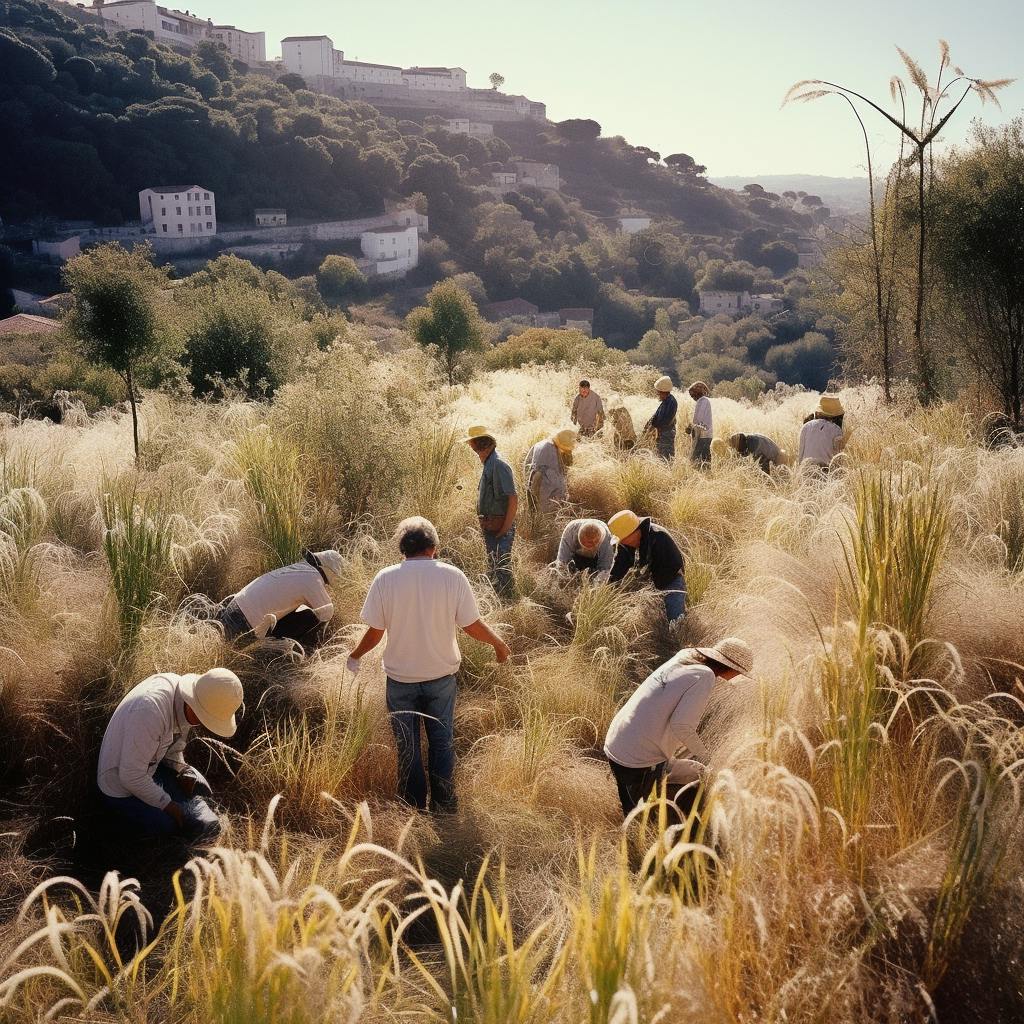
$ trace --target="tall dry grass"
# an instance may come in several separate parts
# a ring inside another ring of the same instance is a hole
[[[87,1019],[512,1021],[568,1024],[726,1020],[847,1021],[944,1018],[964,1000],[991,1020],[1020,1017],[1010,960],[973,963],[970,943],[979,928],[1016,935],[1012,899],[1020,884],[1021,620],[1021,454],[982,451],[958,407],[883,406],[875,388],[843,392],[852,436],[841,466],[826,481],[784,470],[768,478],[736,457],[707,470],[614,450],[607,437],[581,442],[570,475],[571,509],[520,534],[513,559],[519,597],[504,603],[491,591],[473,509],[480,462],[459,440],[469,423],[488,423],[517,474],[529,444],[565,425],[578,374],[569,367],[490,372],[457,389],[442,384],[416,351],[374,356],[351,343],[323,356],[271,404],[192,405],[154,395],[144,403],[142,465],[132,467],[129,423],[112,413],[73,426],[5,425],[0,443],[0,713],[7,738],[8,870],[23,877],[28,857],[43,873],[52,850],[40,838],[53,814],[69,814],[82,837],[59,854],[72,880],[52,879],[0,925],[0,1001],[11,1020],[74,1015]],[[713,757],[697,811],[680,823],[660,799],[623,826],[600,747],[610,718],[630,690],[673,651],[655,592],[564,580],[544,570],[568,514],[609,515],[626,506],[657,516],[685,548],[692,642],[740,634],[756,649],[756,678],[718,688],[703,726]],[[117,874],[102,881],[102,827],[86,792],[104,722],[122,688],[153,670],[194,671],[219,661],[237,669],[247,690],[237,749],[195,748],[233,822],[221,848],[197,856],[178,877],[170,898],[143,908],[139,889]],[[514,647],[507,666],[466,637],[457,718],[459,813],[436,820],[417,816],[393,799],[394,751],[384,706],[380,651],[366,657],[356,686],[343,667],[369,580],[397,557],[390,539],[396,521],[415,511],[435,518],[445,555],[470,575],[485,616]],[[345,559],[331,643],[301,664],[233,648],[192,612],[309,546],[337,546]],[[716,433],[762,431],[790,449],[816,396],[796,393],[749,404],[713,399]],[[596,390],[643,422],[653,407],[644,370],[591,375]]]

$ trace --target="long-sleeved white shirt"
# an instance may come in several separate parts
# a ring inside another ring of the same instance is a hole
[[[524,465],[524,475],[527,482],[527,490],[536,497],[540,511],[545,514],[553,510],[554,502],[564,500],[568,497],[568,488],[566,472],[559,456],[557,447],[552,440],[543,440],[532,446],[526,457]]]
[[[135,797],[150,805],[163,809],[171,801],[169,795],[152,779],[156,768],[162,761],[178,774],[186,767],[183,752],[191,727],[184,715],[184,701],[179,689],[180,675],[164,673],[149,677],[136,685],[121,701],[111,716],[100,747],[97,776],[99,788],[106,795],[117,798]]]
[[[710,400],[707,396],[702,396],[696,403],[692,418],[693,436],[697,438],[711,437],[713,433],[712,424],[712,410]]]
[[[804,424],[801,430],[799,442],[799,462],[808,461],[818,466],[827,467],[839,450],[843,431],[837,424],[825,419],[814,419]]]
[[[322,622],[328,622],[333,616],[333,603],[318,569],[304,561],[276,569],[262,575],[245,586],[235,595],[234,599],[252,627],[257,630],[267,615],[273,615],[277,620],[305,605],[314,611]]]
[[[662,665],[642,682],[614,717],[607,733],[604,748],[606,756],[624,767],[645,768],[674,759],[683,747],[691,757],[701,760],[708,758],[708,752],[696,729],[706,708],[716,681],[715,673],[707,666],[690,663],[690,651],[684,650]]]

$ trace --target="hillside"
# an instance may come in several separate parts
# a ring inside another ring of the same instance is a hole
[[[503,603],[490,589],[472,507],[480,465],[457,439],[470,423],[489,422],[516,472],[529,445],[564,425],[576,370],[501,371],[449,389],[420,354],[344,345],[269,403],[199,403],[151,395],[143,405],[143,464],[132,466],[130,420],[118,413],[62,425],[1,425],[3,546],[0,636],[5,747],[0,941],[11,956],[0,974],[6,1020],[37,1020],[53,1006],[75,1020],[280,1021],[343,1020],[597,1022],[785,1019],[850,1024],[908,1019],[1017,1021],[1024,1015],[1020,988],[1019,703],[1011,694],[1021,658],[1020,518],[1005,520],[1020,483],[1020,455],[981,449],[960,406],[883,406],[875,389],[844,391],[850,446],[829,479],[783,471],[772,480],[738,459],[717,460],[707,472],[615,449],[606,437],[579,445],[569,479],[572,513],[606,517],[625,506],[656,515],[684,546],[690,609],[683,637],[670,637],[649,590],[569,583],[547,572],[563,521],[524,523],[514,549],[515,597]],[[409,513],[427,514],[441,531],[441,556],[468,573],[485,617],[513,647],[512,661],[496,666],[488,649],[464,637],[456,719],[458,812],[416,815],[394,798],[395,758],[378,653],[367,656],[357,679],[344,669],[370,578],[397,558],[390,532]],[[190,743],[186,754],[208,777],[230,825],[216,850],[198,856],[174,890],[170,876],[191,854],[182,848],[111,840],[93,806],[96,753],[109,713],[131,685],[154,670],[201,671],[216,663],[238,671],[247,697],[239,731],[227,744]],[[626,837],[601,745],[612,714],[639,682],[683,643],[707,644],[732,634],[753,645],[755,677],[720,686],[704,726],[711,770],[699,810],[666,838],[635,819]],[[302,661],[227,644],[202,611],[299,547],[338,547],[344,560],[326,646]],[[762,431],[792,450],[813,394],[749,405],[713,398],[716,433]],[[650,375],[595,372],[595,388],[639,421],[651,412]],[[98,914],[121,923],[105,936],[73,882],[59,881],[15,915],[35,884],[62,874],[95,891],[112,868]],[[137,897],[154,917],[146,953],[135,961]],[[110,568],[135,556],[146,571],[140,591]]]
[[[835,209],[853,213],[862,213],[868,208],[868,179],[864,177],[839,177],[799,174],[768,174],[748,176],[715,176],[708,179],[723,189],[740,190],[746,185],[752,183],[761,184],[767,191],[781,194],[788,191],[819,196],[826,205]]]

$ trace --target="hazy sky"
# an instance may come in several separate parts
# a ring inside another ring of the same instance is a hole
[[[348,58],[385,63],[457,65],[467,69],[469,84],[486,88],[488,73],[498,71],[506,76],[506,90],[546,102],[551,119],[584,116],[599,120],[606,135],[617,134],[666,154],[684,150],[706,165],[710,175],[774,173],[864,174],[863,142],[850,112],[835,98],[779,109],[785,90],[798,79],[825,77],[887,102],[889,76],[903,70],[895,45],[915,55],[932,75],[938,62],[938,38],[950,41],[954,63],[978,78],[1024,77],[1024,0],[849,0],[775,0],[769,4],[745,0],[516,0],[512,3],[474,3],[467,0],[380,0],[341,4],[312,0],[194,0],[201,15],[267,33],[268,58],[280,55],[280,37],[293,34],[328,34]],[[1002,112],[969,98],[951,123],[950,137],[962,138],[975,115],[1000,122],[1024,110],[1024,83],[1018,82],[1001,93]],[[884,146],[893,134],[877,114],[868,121],[873,140]]]

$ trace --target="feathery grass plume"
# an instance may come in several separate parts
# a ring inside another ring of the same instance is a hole
[[[39,492],[30,487],[18,487],[0,493],[0,606],[9,617],[15,608],[27,601],[31,602],[38,593],[43,552],[41,543],[46,531],[48,516],[46,504]]]
[[[262,425],[243,433],[235,443],[233,463],[253,504],[255,534],[264,552],[264,569],[271,569],[294,563],[300,559],[304,546],[304,517],[307,501],[307,481],[299,450],[287,439]]]
[[[905,649],[909,655],[904,665],[889,665],[909,679],[920,671],[929,651],[924,647],[934,585],[943,559],[949,535],[949,497],[941,483],[930,481],[931,470],[918,474],[905,465],[896,475],[889,469],[862,473],[855,492],[855,522],[851,529],[852,554],[847,558],[848,584],[855,613],[866,626],[888,628],[901,636],[905,644],[890,650]]]
[[[135,646],[147,616],[154,605],[162,598],[173,599],[175,520],[163,500],[140,493],[135,477],[126,475],[106,482],[101,504],[104,527],[103,548],[110,574],[112,595],[115,600],[121,652],[130,653]]]
[[[410,484],[403,495],[402,514],[421,515],[436,523],[451,520],[451,506],[456,482],[459,478],[462,452],[459,446],[463,432],[453,423],[433,424],[423,432],[417,432],[411,447]]]

